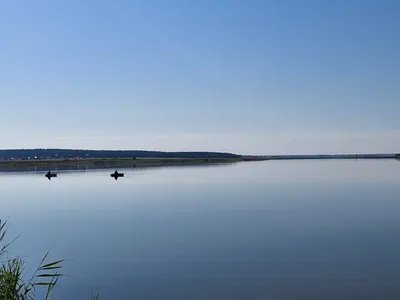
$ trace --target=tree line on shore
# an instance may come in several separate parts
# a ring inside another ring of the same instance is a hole
[[[221,158],[237,158],[242,156],[236,154],[219,152],[166,152],[158,151],[136,150],[93,150],[71,149],[9,149],[5,150],[0,150],[0,159],[53,159],[86,158],[135,158],[139,157],[148,158]]]

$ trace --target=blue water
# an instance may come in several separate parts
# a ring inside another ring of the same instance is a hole
[[[124,169],[125,177],[116,181],[109,176],[112,170],[65,172],[49,181],[40,173],[0,173],[0,217],[9,217],[9,238],[19,235],[10,252],[23,255],[31,268],[38,264],[42,255],[53,245],[50,259],[67,258],[63,272],[67,274],[60,282],[54,293],[54,299],[89,299],[92,290],[100,291],[100,299],[343,299],[400,299],[400,162],[393,160],[363,160],[323,161],[274,161],[241,163],[230,165],[199,167],[171,167],[148,169]]]

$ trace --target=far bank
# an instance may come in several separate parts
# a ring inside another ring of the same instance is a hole
[[[230,163],[245,161],[257,161],[266,160],[265,158],[253,157],[255,158],[246,157],[224,158],[143,158],[137,157],[139,158],[85,158],[63,159],[38,159],[0,160],[0,170],[20,169],[31,168],[50,168],[73,167],[77,167],[81,168],[88,167],[92,168],[123,167],[142,167],[147,166],[190,165],[207,164]]]

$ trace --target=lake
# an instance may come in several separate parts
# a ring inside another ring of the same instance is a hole
[[[100,291],[100,299],[372,299],[400,299],[400,162],[393,160],[321,160],[317,161],[281,161],[245,162],[228,165],[172,167],[139,169],[121,169],[126,177],[115,180],[108,175],[115,170],[100,170],[59,172],[58,178],[47,180],[42,173],[0,173],[0,217],[9,217],[9,237],[20,235],[10,251],[25,256],[31,269],[39,263],[42,255],[53,245],[50,259],[67,258],[63,272],[68,275],[61,279],[54,293],[54,299],[89,299],[92,290]]]

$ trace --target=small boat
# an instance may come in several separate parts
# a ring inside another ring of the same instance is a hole
[[[124,173],[119,173],[116,169],[115,172],[110,174],[110,176],[114,178],[116,180],[120,177],[124,177]]]
[[[49,171],[45,174],[45,178],[46,176],[49,180],[53,177],[57,177],[57,173],[56,173]]]

